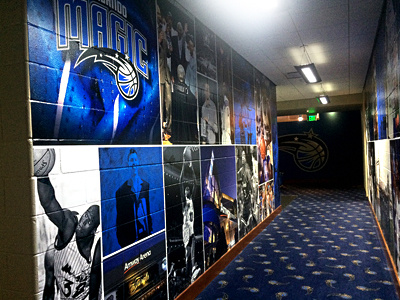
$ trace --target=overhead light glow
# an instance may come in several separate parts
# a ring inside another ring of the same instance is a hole
[[[272,9],[277,7],[278,5],[278,0],[270,0],[268,1],[263,1],[261,2],[266,4],[263,4],[267,7],[266,8]]]
[[[264,14],[275,10],[278,6],[278,0],[247,0],[249,1],[235,0],[211,1],[209,0],[210,4],[214,7],[218,5],[220,9],[224,11],[232,17],[248,17],[253,19],[251,20],[257,19],[262,16],[265,18]]]
[[[237,0],[231,1],[233,0],[227,0],[225,4],[229,4],[229,6],[234,5],[241,7],[256,7],[260,8],[271,9],[277,7],[278,3],[278,0],[252,0],[245,2],[241,0]]]

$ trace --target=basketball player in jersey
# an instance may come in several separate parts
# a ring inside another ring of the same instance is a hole
[[[187,271],[191,270],[190,266],[194,266],[195,250],[194,223],[194,213],[193,200],[191,194],[190,187],[186,186],[184,191],[185,197],[182,204],[183,212],[183,223],[182,227],[184,248],[185,248],[185,260],[187,268]]]
[[[45,283],[43,295],[43,299],[54,299],[55,295],[55,284],[57,284],[57,291],[59,294],[59,299],[74,299],[81,300],[101,298],[100,286],[101,282],[101,264],[100,239],[95,238],[96,230],[100,223],[99,206],[95,205],[90,206],[78,220],[77,213],[61,207],[55,196],[55,191],[48,176],[37,178],[37,185],[40,202],[51,222],[57,226],[58,232],[54,243],[54,247],[50,246],[45,255]]]
[[[196,177],[192,162],[191,150],[186,146],[183,153],[183,163],[179,180],[182,203],[183,225],[182,223],[183,240],[185,251],[186,275],[191,278],[191,282],[193,282],[196,276],[199,271],[195,262],[195,244],[194,221],[194,209],[193,200],[195,196],[196,182]]]

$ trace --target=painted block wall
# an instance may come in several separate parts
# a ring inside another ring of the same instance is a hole
[[[136,1],[34,1],[6,1],[1,3],[1,29],[0,64],[1,68],[0,99],[0,228],[1,238],[0,299],[41,299],[47,294],[62,293],[66,297],[81,297],[85,299],[94,293],[98,299],[131,299],[143,296],[173,299],[253,228],[279,206],[279,187],[274,184],[278,159],[275,85],[193,16],[168,1]],[[163,57],[166,34],[170,29],[167,20],[173,16],[170,46],[180,45],[176,37],[181,23],[186,36],[182,43],[185,47],[183,61],[174,51]],[[172,113],[172,125],[168,128],[168,108]],[[170,108],[165,92],[173,99]]]
[[[1,78],[0,89],[0,207],[0,262],[2,266],[0,272],[0,299],[33,299],[37,290],[36,279],[36,270],[33,255],[33,249],[35,242],[35,236],[33,215],[34,205],[32,198],[32,190],[34,183],[31,177],[31,155],[32,147],[29,112],[27,75],[26,22],[26,3],[22,1],[1,1],[0,33],[1,37],[0,46],[0,74]]]
[[[399,73],[400,69],[399,60],[400,4],[396,1],[387,1],[383,11],[377,34],[364,90],[364,99],[366,154],[366,175],[368,196],[381,228],[398,273],[400,269],[400,228],[399,223],[400,209],[400,181],[399,156],[400,150],[399,145],[400,139],[399,96]]]

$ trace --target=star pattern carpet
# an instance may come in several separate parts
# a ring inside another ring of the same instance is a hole
[[[295,191],[298,195],[273,222],[256,237],[195,299],[326,299],[398,299],[388,263],[385,257],[384,249],[380,241],[377,227],[367,199],[362,189],[303,189]]]

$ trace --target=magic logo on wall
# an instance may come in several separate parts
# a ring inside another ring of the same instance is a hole
[[[318,135],[313,132],[311,128],[309,132],[305,132],[301,134],[290,134],[281,136],[278,138],[279,148],[280,151],[283,151],[292,155],[295,163],[301,170],[308,172],[315,172],[321,170],[326,164],[328,160],[329,154],[328,147],[322,139],[318,138]]]
[[[34,1],[28,0],[29,65],[33,134],[35,144],[52,142],[66,144],[159,144],[161,140],[159,116],[159,93],[158,84],[158,67],[155,10],[155,5],[153,1],[79,0]]]

